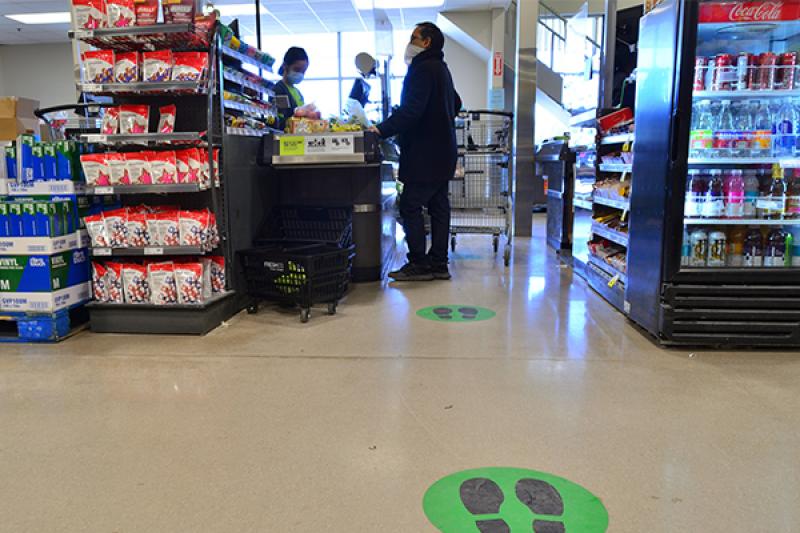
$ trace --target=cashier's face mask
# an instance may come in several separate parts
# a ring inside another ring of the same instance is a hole
[[[422,52],[425,51],[425,48],[409,43],[406,48],[404,57],[406,65],[410,65],[415,57]]]
[[[290,71],[287,75],[287,79],[291,85],[296,85],[300,83],[304,80],[304,73],[295,71]]]

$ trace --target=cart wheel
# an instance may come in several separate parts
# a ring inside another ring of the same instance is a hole
[[[456,251],[457,244],[456,235],[452,235],[451,238],[451,251],[454,252]]]
[[[506,246],[504,253],[504,263],[507,268],[510,265],[511,259],[511,246]]]
[[[337,304],[338,303],[334,302],[328,304],[328,314],[331,315],[335,315],[337,312]]]
[[[301,322],[306,324],[309,320],[311,315],[311,310],[308,308],[304,308],[302,309],[301,310]]]
[[[247,313],[253,315],[258,313],[259,308],[258,303],[253,303],[255,304],[250,304],[247,308]]]
[[[499,237],[498,235],[494,235],[493,238],[493,245],[494,253],[497,254],[499,250]]]

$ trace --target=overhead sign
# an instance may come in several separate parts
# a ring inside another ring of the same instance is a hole
[[[766,0],[764,1],[748,1],[704,2],[699,5],[699,23],[739,23],[788,21],[800,19],[800,0]]]

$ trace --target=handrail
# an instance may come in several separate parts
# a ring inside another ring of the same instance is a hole
[[[558,13],[552,8],[545,3],[540,0],[538,4],[542,7],[554,17],[568,25],[569,22],[570,21]],[[589,36],[585,35],[583,37],[589,42],[597,49],[602,49],[602,46]],[[565,39],[541,21],[541,16],[538,22],[557,35],[563,40],[565,41]]]

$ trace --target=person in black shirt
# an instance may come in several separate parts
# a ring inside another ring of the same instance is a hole
[[[376,65],[374,60],[367,54],[361,53],[356,58],[356,66],[361,76],[355,80],[348,98],[355,100],[360,103],[363,108],[369,103],[369,96],[371,91],[371,87],[366,80],[375,75],[376,71]],[[363,65],[372,64],[372,69],[366,72],[362,70]]]
[[[383,137],[400,136],[399,143],[400,149],[399,178],[405,185],[398,204],[409,250],[407,265],[388,275],[397,281],[426,281],[436,279],[450,279],[448,264],[448,246],[450,225],[449,181],[454,176],[457,160],[457,146],[455,130],[455,118],[463,103],[455,89],[450,71],[444,60],[443,50],[445,39],[440,29],[432,23],[426,22],[416,26],[406,50],[405,59],[409,67],[403,86],[401,104],[387,120],[371,129]],[[427,254],[423,207],[427,207],[431,220],[432,241],[430,250]]]
[[[303,48],[295,47],[291,47],[286,53],[282,64],[279,70],[279,74],[282,75],[282,79],[274,85],[274,90],[276,97],[283,96],[288,99],[288,106],[279,106],[279,129],[284,129],[285,125],[287,119],[293,116],[294,112],[297,107],[301,107],[305,104],[303,94],[295,87],[303,81],[305,73],[309,66],[309,59],[307,53]]]

